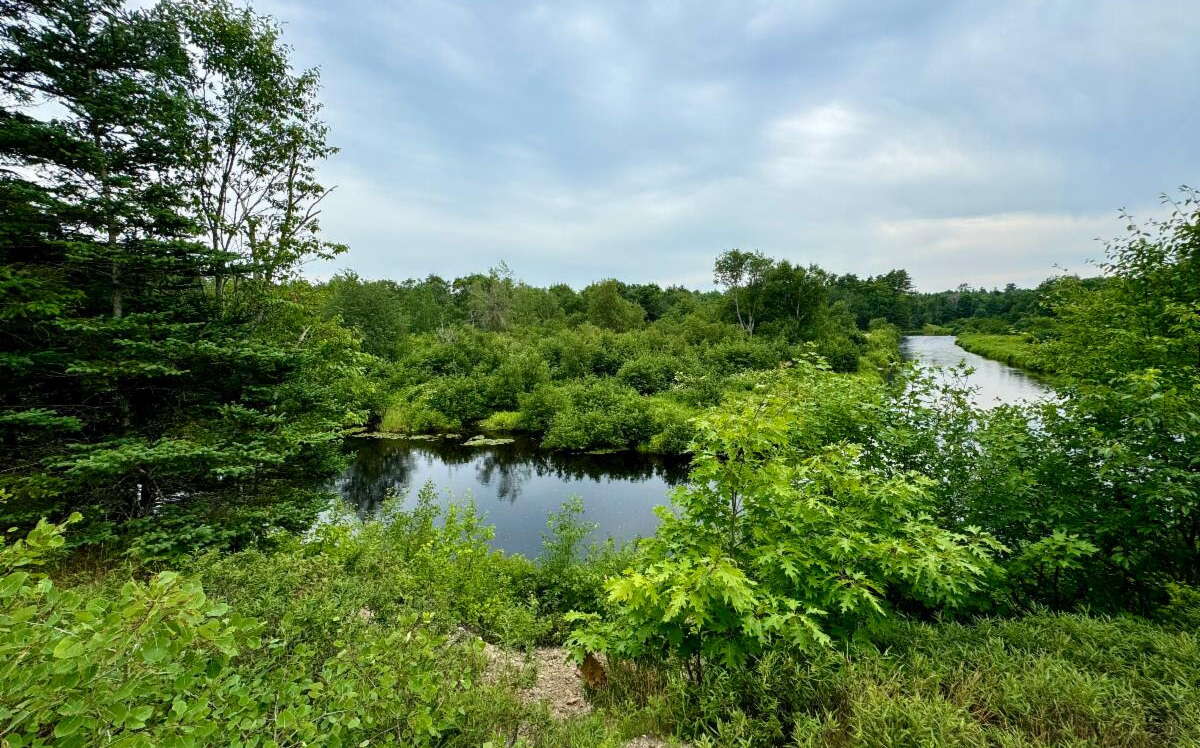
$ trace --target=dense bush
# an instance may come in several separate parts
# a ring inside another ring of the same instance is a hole
[[[64,546],[63,527],[42,523],[23,539],[0,546],[0,742],[13,746],[40,745],[412,745],[471,746],[503,741],[519,730],[536,744],[620,744],[628,737],[602,721],[584,719],[576,729],[554,723],[539,705],[523,703],[517,696],[521,674],[490,670],[478,635],[512,645],[529,645],[551,633],[556,611],[569,604],[586,606],[604,573],[625,558],[613,550],[604,566],[589,566],[575,557],[580,527],[569,507],[549,533],[547,562],[540,568],[519,557],[507,558],[487,548],[488,531],[469,508],[438,514],[427,493],[413,512],[390,512],[385,523],[326,525],[305,541],[288,535],[274,551],[205,555],[184,573],[161,572],[144,581],[129,580],[119,568],[98,581],[65,586],[37,573]]]
[[[916,474],[886,474],[863,465],[860,447],[846,444],[872,416],[872,397],[853,402],[838,387],[843,379],[810,362],[765,379],[756,391],[736,397],[698,419],[690,482],[674,494],[675,514],[665,514],[640,566],[608,582],[610,608],[603,614],[581,616],[586,625],[572,636],[577,654],[598,650],[623,658],[679,656],[695,661],[695,676],[704,662],[741,663],[766,651],[806,651],[854,634],[899,601],[943,610],[963,605],[984,587],[1001,544],[974,530],[954,532],[940,528],[926,514],[933,505],[928,480]]]
[[[353,745],[367,738],[394,745],[429,744],[460,731],[480,673],[479,656],[469,645],[457,645],[428,627],[420,614],[406,611],[384,625],[369,623],[352,610],[328,608],[338,616],[336,640],[313,626],[316,620],[291,617],[292,596],[260,599],[259,609],[278,604],[279,621],[265,624],[208,597],[198,583],[173,572],[161,572],[146,582],[128,581],[117,590],[63,589],[22,569],[35,565],[46,550],[62,544],[61,527],[41,525],[25,540],[4,548],[0,564],[0,653],[0,734],[7,745],[88,745],[227,744],[269,738],[277,744]],[[253,580],[256,594],[267,584],[283,586],[303,575],[294,558],[273,565],[274,580],[257,576],[268,569],[245,558],[225,568],[243,570],[240,580]],[[307,575],[306,583],[319,582],[319,575]]]
[[[646,354],[626,361],[617,372],[617,379],[636,390],[641,394],[653,394],[669,387],[682,363],[678,357],[664,354]]]
[[[824,338],[816,345],[816,352],[826,360],[835,371],[844,372],[854,372],[858,371],[860,348],[849,335],[841,335]]]
[[[627,448],[646,442],[654,433],[654,423],[635,390],[609,379],[589,379],[536,390],[522,402],[522,410],[530,415],[530,424],[546,423],[542,444],[549,448],[586,449],[597,448]]]
[[[498,411],[479,422],[479,428],[486,432],[509,432],[522,430],[524,426],[524,417],[519,411]]]

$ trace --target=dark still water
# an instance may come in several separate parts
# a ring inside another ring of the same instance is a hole
[[[917,361],[925,365],[942,368],[952,367],[964,362],[975,370],[966,380],[966,384],[976,388],[975,404],[982,407],[1034,400],[1055,395],[1051,389],[1025,373],[1007,365],[969,352],[956,345],[954,336],[907,336],[902,339],[901,350],[904,359]]]
[[[394,490],[408,508],[415,504],[418,491],[428,480],[433,482],[442,505],[473,499],[488,523],[495,526],[494,547],[533,558],[539,553],[548,515],[571,496],[581,496],[585,508],[584,521],[599,524],[591,539],[599,542],[611,536],[619,542],[652,535],[658,523],[652,507],[669,503],[668,491],[686,478],[687,462],[682,459],[667,459],[630,452],[606,454],[576,454],[539,450],[531,440],[520,439],[510,444],[472,447],[461,444],[466,436],[454,439],[420,440],[365,438],[351,440],[356,452],[353,463],[337,483],[339,491],[363,519],[377,513],[390,488]]]

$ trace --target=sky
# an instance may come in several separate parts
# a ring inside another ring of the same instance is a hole
[[[906,267],[921,291],[970,286],[1032,285],[1063,271],[1089,274],[1107,239],[1122,233],[1121,208],[1145,218],[1160,212],[1159,194],[1196,182],[1200,153],[1200,13],[1186,0],[925,2],[608,0],[592,2],[271,0],[253,4],[281,21],[298,65],[321,68],[326,118],[340,153],[320,168],[324,181],[337,187],[325,202],[322,226],[328,239],[349,244],[350,252],[305,270],[319,279],[348,266],[367,278],[454,277],[506,262],[518,278],[538,285],[564,281],[578,287],[603,278],[711,288],[713,258],[735,247],[863,276]]]

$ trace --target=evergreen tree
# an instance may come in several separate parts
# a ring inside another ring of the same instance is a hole
[[[0,360],[7,384],[0,398],[4,472],[1,482],[15,497],[1,509],[8,525],[82,509],[92,524],[76,538],[94,543],[131,528],[148,535],[148,555],[188,542],[240,542],[280,516],[268,507],[290,480],[331,468],[340,427],[355,417],[346,388],[300,387],[318,368],[345,366],[354,383],[353,342],[347,335],[296,317],[305,300],[260,286],[256,303],[235,314],[221,313],[213,280],[230,267],[225,249],[193,240],[201,234],[188,177],[197,117],[196,79],[203,74],[182,35],[179,9],[130,10],[115,0],[8,1],[0,31],[0,209],[0,282],[6,299],[0,321]],[[249,278],[254,269],[242,264],[231,271]],[[238,516],[240,529],[216,530]],[[260,504],[249,522],[245,509]]]

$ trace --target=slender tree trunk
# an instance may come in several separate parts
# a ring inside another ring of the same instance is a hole
[[[119,262],[113,259],[111,267],[112,291],[112,316],[120,319],[123,315],[123,293],[121,287],[121,279]]]

